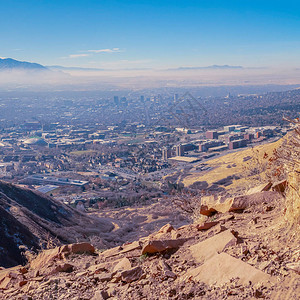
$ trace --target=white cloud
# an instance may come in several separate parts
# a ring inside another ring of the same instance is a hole
[[[67,57],[72,58],[86,57],[90,55],[89,54],[72,54]]]
[[[113,48],[109,49],[100,49],[92,50],[80,51],[82,52],[86,52],[88,53],[72,54],[68,55],[68,57],[62,57],[63,59],[68,58],[74,58],[87,57],[93,55],[91,54],[104,53],[115,53],[122,52],[124,51],[119,48]]]
[[[114,48],[110,49],[104,49],[92,50],[88,50],[88,52],[95,53],[112,53],[121,52],[123,51],[119,48]]]

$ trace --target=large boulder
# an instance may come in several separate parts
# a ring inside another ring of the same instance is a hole
[[[204,231],[209,229],[213,227],[219,223],[219,221],[214,221],[210,222],[205,222],[201,224],[199,224],[197,225],[197,229],[200,231]]]
[[[230,230],[226,230],[226,231],[220,233],[212,237],[198,243],[189,247],[190,251],[196,262],[200,262],[200,263],[225,250],[227,246],[235,245],[237,240],[235,236],[232,234]]]
[[[178,248],[183,245],[186,241],[186,239],[172,239],[168,240],[150,240],[146,241],[142,249],[142,255],[146,254],[147,253],[152,254],[162,252],[164,251]]]
[[[215,209],[214,205],[219,202],[222,202],[222,198],[221,200],[220,197],[216,197],[216,195],[211,195],[209,196],[203,196],[201,199],[200,214],[207,216],[210,216],[217,212],[217,210]]]
[[[284,193],[287,187],[287,180],[281,180],[283,181],[278,181],[273,183],[272,188],[271,186],[272,191],[275,191],[280,193]]]
[[[122,272],[121,275],[121,280],[127,283],[129,283],[138,280],[142,277],[143,273],[143,271],[141,267],[137,266],[137,267],[132,268],[128,270]]]
[[[216,286],[221,286],[224,284],[229,283],[233,279],[237,279],[240,284],[256,284],[260,283],[265,284],[269,282],[274,282],[274,279],[269,275],[251,266],[250,265],[223,252],[223,253],[215,255],[199,267],[188,271],[187,276],[195,281],[203,282],[206,284]]]
[[[16,285],[24,281],[24,274],[27,273],[27,269],[21,266],[17,266],[15,267],[14,267],[6,269],[1,269],[0,272],[0,290],[4,290]]]
[[[233,211],[242,210],[246,209],[252,206],[258,205],[264,203],[268,203],[274,200],[282,198],[280,194],[274,191],[265,191],[267,192],[262,192],[249,195],[238,196],[233,198],[230,206],[229,211]]]
[[[274,191],[266,191],[247,195],[242,195],[227,199],[208,197],[204,197],[201,204],[200,213],[204,215],[209,216],[217,212],[223,213],[227,212],[240,211],[244,210],[252,206],[270,202],[278,199],[282,197],[278,192]]]
[[[59,264],[49,273],[51,274],[55,274],[60,272],[64,272],[69,273],[73,271],[74,270],[74,266],[68,263],[61,263],[63,264]]]
[[[87,270],[87,271],[92,273],[93,274],[99,274],[103,272],[106,272],[112,268],[113,263],[111,262],[105,262],[103,263],[102,263],[90,266]]]
[[[268,191],[269,191],[272,186],[272,183],[268,182],[270,183],[264,183],[254,187],[250,189],[245,193],[248,195],[249,195],[261,192]]]
[[[119,261],[115,266],[113,269],[113,272],[128,270],[132,268],[131,262],[130,262],[128,258],[125,257]]]
[[[88,243],[77,243],[75,244],[71,244],[67,245],[67,251],[71,254],[82,254],[84,253],[89,254],[93,254],[95,251],[95,247]]]
[[[137,250],[141,249],[141,246],[139,241],[133,241],[135,242],[123,244],[122,246],[118,246],[107,250],[100,254],[104,257],[107,258],[117,256],[123,254]]]
[[[160,233],[167,233],[172,231],[173,229],[174,231],[174,227],[170,224],[169,223],[165,225],[157,232]]]

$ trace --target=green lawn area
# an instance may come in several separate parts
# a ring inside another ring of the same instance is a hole
[[[80,151],[76,151],[70,152],[70,155],[81,156],[79,155],[92,154],[97,152],[93,150],[92,150],[84,150]]]

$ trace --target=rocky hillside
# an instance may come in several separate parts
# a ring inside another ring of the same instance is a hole
[[[66,245],[42,252],[24,267],[20,266],[0,270],[0,299],[9,299],[148,299],[255,299],[259,298],[272,299],[298,299],[300,292],[300,260],[299,237],[286,235],[286,227],[282,226],[285,201],[282,192],[286,185],[282,182],[271,190],[271,185],[259,186],[247,194],[213,203],[207,198],[200,209],[205,221],[176,228],[169,224],[147,237],[101,252],[88,243]]]
[[[295,130],[286,138],[285,142],[278,153],[278,159],[282,164],[287,174],[288,183],[288,187],[286,195],[286,218],[289,223],[294,230],[300,235],[300,119],[290,120],[290,122],[295,124]]]
[[[44,245],[66,243],[88,240],[89,236],[98,235],[102,233],[111,231],[114,227],[111,223],[103,219],[89,217],[60,203],[49,197],[34,192],[30,190],[21,188],[4,182],[0,182],[0,265],[6,267],[12,266],[25,263],[26,259],[24,253],[27,249],[35,251]]]

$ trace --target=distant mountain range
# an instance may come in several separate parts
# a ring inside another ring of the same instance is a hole
[[[243,67],[241,66],[222,65],[210,65],[212,66],[195,67],[180,67],[171,69],[167,69],[170,71],[177,70],[193,70],[210,69],[243,69]]]
[[[11,58],[7,58],[1,59],[0,57],[0,70],[11,70],[15,69],[32,70],[49,70],[45,66],[35,63],[28,62],[15,60]]]
[[[78,67],[68,67],[56,65],[52,66],[47,66],[48,69],[55,71],[133,71],[146,70],[150,70],[150,68],[126,68],[114,69],[96,68]]]
[[[125,68],[116,70],[112,69],[91,68],[78,67],[74,67],[54,66],[46,66],[51,70],[57,70],[82,71],[123,71],[144,70],[150,70],[150,68]],[[182,67],[166,69],[162,69],[161,71],[174,71],[195,70],[216,69],[243,69],[245,68],[241,66],[221,65],[210,65],[212,66],[192,67]]]
[[[22,61],[15,60],[11,58],[7,58],[1,59],[0,57],[0,70],[11,70],[15,69],[30,70],[46,70],[61,71],[65,70],[90,71],[109,71],[108,69],[94,68],[74,67],[52,66],[44,66],[40,64]],[[220,65],[210,65],[212,66],[192,67],[181,67],[168,69],[165,71],[177,71],[191,70],[214,69],[243,69],[243,66]],[[136,68],[134,69],[121,69],[124,70],[145,70],[143,69]]]
[[[78,71],[105,71],[105,69],[97,68],[92,68],[76,67],[68,67],[56,65],[52,66],[47,66],[48,69],[52,70],[63,71],[61,70]]]

